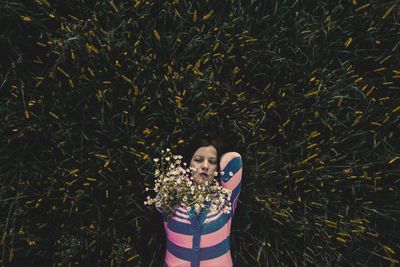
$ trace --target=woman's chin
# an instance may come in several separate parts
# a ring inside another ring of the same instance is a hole
[[[194,179],[195,181],[196,182],[200,184],[204,184],[207,180],[209,184],[212,180],[213,179],[207,178],[198,177]]]

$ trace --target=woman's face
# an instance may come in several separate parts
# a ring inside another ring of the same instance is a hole
[[[217,171],[217,151],[214,146],[210,145],[210,146],[201,147],[196,150],[191,159],[190,166],[197,169],[194,175],[195,181],[201,181],[205,182],[206,181],[211,182],[214,178],[214,172]],[[207,174],[203,175],[202,173]]]

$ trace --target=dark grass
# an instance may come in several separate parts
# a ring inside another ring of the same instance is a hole
[[[37,1],[29,2],[0,1],[1,38],[0,83],[1,262],[3,266],[161,266],[165,250],[165,235],[160,214],[142,204],[146,196],[144,188],[153,182],[151,157],[157,157],[164,147],[178,148],[198,131],[218,131],[232,137],[233,149],[241,153],[244,165],[242,190],[232,226],[231,249],[235,266],[395,266],[399,264],[399,164],[400,160],[399,133],[399,1],[393,1],[156,1]]]

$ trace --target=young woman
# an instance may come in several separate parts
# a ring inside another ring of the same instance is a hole
[[[219,179],[219,184],[232,191],[231,198],[231,213],[224,213],[221,209],[212,212],[208,212],[203,208],[197,217],[193,208],[189,212],[182,204],[177,208],[172,218],[168,221],[164,215],[162,210],[158,208],[156,209],[163,214],[163,221],[166,234],[166,250],[164,260],[164,266],[171,267],[232,267],[233,265],[230,249],[230,237],[231,225],[241,187],[242,175],[242,159],[240,153],[233,151],[227,151],[221,138],[204,136],[195,138],[192,142],[177,154],[181,154],[185,163],[197,169],[194,175],[196,182],[207,181],[214,179]],[[214,177],[214,171],[224,171],[221,175]]]

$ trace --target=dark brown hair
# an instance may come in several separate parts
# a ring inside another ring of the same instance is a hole
[[[210,134],[207,133],[203,134],[197,134],[190,140],[186,144],[179,148],[177,150],[175,154],[179,154],[183,156],[182,162],[186,162],[186,167],[189,167],[193,155],[198,148],[211,145],[215,147],[217,151],[217,171],[220,172],[220,159],[223,154],[227,152],[231,149],[232,139],[227,135],[223,137],[221,134],[216,133]]]

